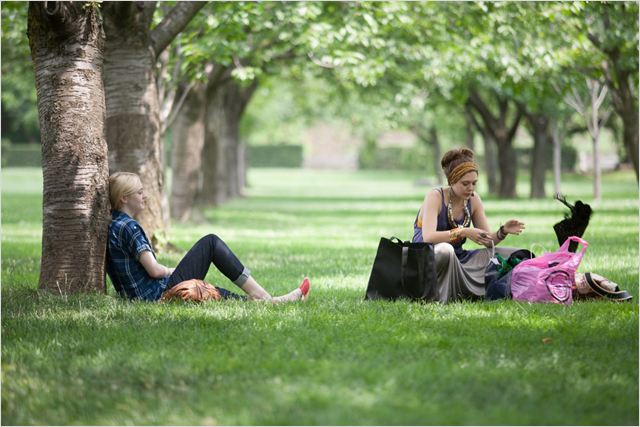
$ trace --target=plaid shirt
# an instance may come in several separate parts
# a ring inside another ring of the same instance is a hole
[[[147,237],[138,222],[125,213],[114,210],[112,214],[112,221],[109,227],[109,233],[107,257],[107,272],[116,290],[120,296],[132,299],[137,298],[150,301],[158,300],[167,286],[168,278],[156,279],[150,277],[139,260],[141,253],[148,250],[155,256]]]

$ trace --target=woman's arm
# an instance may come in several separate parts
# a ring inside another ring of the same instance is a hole
[[[439,191],[434,189],[426,195],[421,208],[422,231],[423,241],[429,243],[435,244],[445,242],[450,242],[450,231],[436,231],[437,227],[437,219],[441,205],[441,196]]]
[[[139,261],[143,266],[150,277],[157,279],[167,277],[173,273],[174,269],[170,268],[158,263],[156,259],[150,251],[143,251],[140,255]]]
[[[509,234],[519,234],[525,228],[523,223],[517,220],[513,219],[502,225],[494,232],[489,234],[488,236],[497,246]],[[472,199],[473,212],[472,219],[475,228],[476,227],[485,230],[489,230],[490,228],[481,199],[476,193]],[[490,246],[490,241],[487,241],[484,245],[488,247]]]
[[[483,229],[475,228],[465,228],[443,231],[436,231],[437,227],[437,218],[442,205],[441,202],[441,193],[437,190],[431,190],[425,197],[421,210],[423,242],[432,243],[433,244],[446,242],[447,243],[454,243],[459,240],[464,238],[468,238],[479,244],[489,244],[488,238],[481,235],[488,234]]]

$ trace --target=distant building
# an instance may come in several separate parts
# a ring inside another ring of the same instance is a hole
[[[358,167],[358,159],[359,149],[363,142],[351,133],[348,126],[335,123],[317,123],[307,130],[304,142],[305,148],[303,166],[305,168],[320,169],[333,169],[356,170]]]

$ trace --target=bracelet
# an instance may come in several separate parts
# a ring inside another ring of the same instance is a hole
[[[453,242],[459,239],[459,236],[461,232],[461,229],[459,228],[454,228],[449,231],[449,241],[452,242]]]
[[[504,227],[502,224],[496,234],[496,236],[499,240],[503,240],[506,238],[507,234],[504,229]]]

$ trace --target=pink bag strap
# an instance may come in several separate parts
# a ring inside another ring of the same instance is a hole
[[[582,254],[587,250],[585,249],[589,246],[588,242],[577,236],[569,236],[565,241],[560,248],[560,251],[568,252],[568,249],[571,241],[574,241],[579,243],[583,245]]]
[[[579,242],[582,246],[582,250],[574,255],[574,260],[577,260],[579,264],[583,257],[589,245],[588,242],[577,236],[571,236],[566,239],[562,246],[560,247],[559,251],[565,252],[569,252],[568,249],[571,241]],[[577,263],[576,266],[577,268]]]

